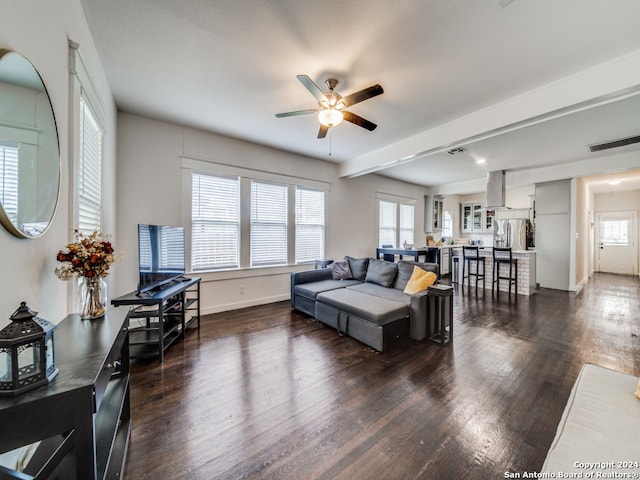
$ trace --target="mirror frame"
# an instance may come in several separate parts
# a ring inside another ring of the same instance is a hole
[[[57,150],[56,156],[57,158],[57,170],[58,174],[54,204],[50,217],[48,218],[46,227],[36,235],[30,235],[22,230],[10,220],[5,211],[4,205],[0,201],[0,223],[12,234],[20,238],[33,239],[38,238],[44,235],[50,227],[54,219],[59,205],[62,170],[62,166],[60,150],[60,140],[56,117],[52,102],[44,81],[38,70],[29,59],[17,51],[0,48],[0,62],[9,54],[19,55],[23,59],[30,64],[41,83],[43,90],[46,95],[53,121],[53,128],[55,135]]]

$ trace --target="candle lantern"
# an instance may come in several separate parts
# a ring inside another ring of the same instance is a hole
[[[19,307],[10,317],[11,323],[0,331],[0,395],[17,395],[45,384],[52,380],[58,373],[54,357],[54,335],[55,325],[48,321],[36,316],[37,312],[32,311],[23,301]]]

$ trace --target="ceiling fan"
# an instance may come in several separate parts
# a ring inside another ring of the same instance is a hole
[[[318,113],[318,119],[321,125],[318,134],[318,138],[324,138],[330,128],[339,124],[344,120],[371,131],[375,129],[377,125],[351,112],[343,109],[383,93],[383,89],[378,83],[367,88],[343,97],[343,96],[333,90],[338,85],[338,80],[330,78],[325,81],[325,85],[328,90],[327,92],[322,92],[318,85],[306,75],[297,75],[298,79],[316,99],[318,102],[318,108],[294,111],[276,114],[278,118],[308,114],[314,113]]]

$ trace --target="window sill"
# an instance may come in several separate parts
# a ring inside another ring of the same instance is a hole
[[[308,270],[314,268],[314,262],[293,265],[286,265],[259,267],[219,270],[194,271],[187,274],[190,276],[196,276],[201,278],[203,282],[207,282],[257,277],[270,276],[286,274],[293,272]]]

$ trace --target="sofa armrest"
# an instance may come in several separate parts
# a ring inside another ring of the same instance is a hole
[[[295,308],[295,286],[297,285],[319,281],[332,279],[332,270],[328,268],[322,268],[324,269],[319,269],[296,272],[292,272],[290,276],[291,279],[290,284],[290,299],[292,308]]]
[[[328,267],[323,269],[319,269],[296,272],[291,272],[291,282],[292,286],[296,285],[324,280],[332,279],[332,271]]]
[[[410,337],[415,340],[422,340],[427,337],[428,321],[428,298],[429,292],[426,290],[414,294],[410,296]]]

